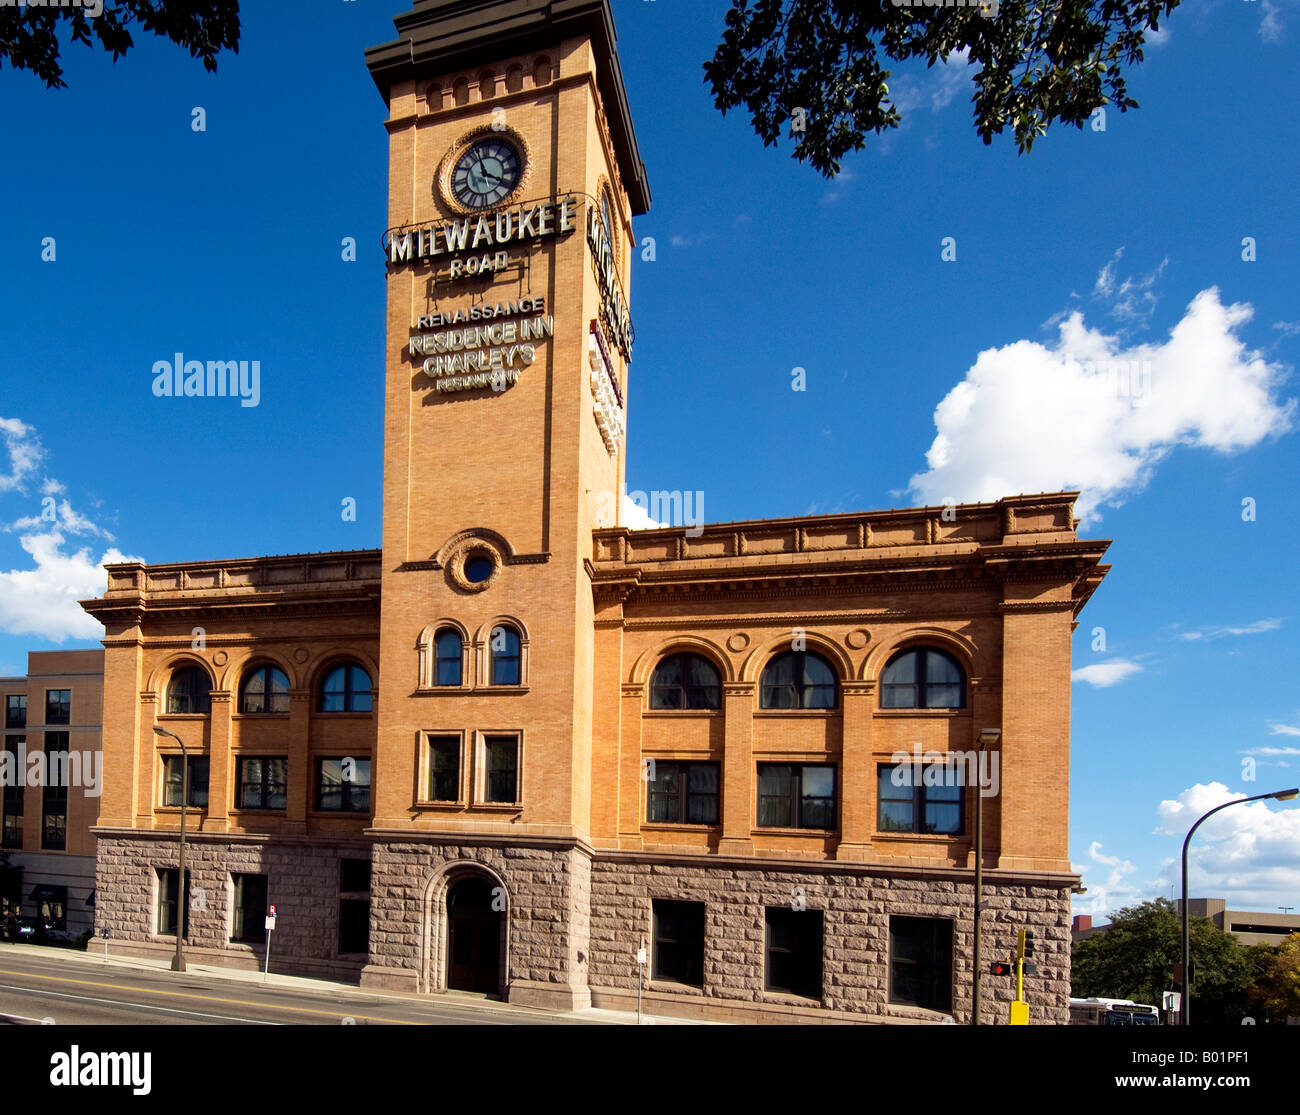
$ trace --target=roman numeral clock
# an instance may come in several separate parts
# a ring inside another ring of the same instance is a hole
[[[522,180],[524,165],[523,155],[514,143],[504,138],[495,137],[473,141],[454,161],[450,178],[450,192],[455,201],[468,210],[484,210],[500,204],[514,192]]]

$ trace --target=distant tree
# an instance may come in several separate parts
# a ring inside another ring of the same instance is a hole
[[[1250,1004],[1261,1010],[1272,1020],[1282,1022],[1291,1016],[1300,1017],[1300,933],[1292,933],[1273,953],[1264,964],[1264,973],[1256,982],[1248,997]]]
[[[921,0],[733,0],[721,42],[703,70],[722,113],[744,104],[764,145],[774,145],[784,132],[794,139],[794,155],[830,178],[838,172],[843,154],[864,147],[866,133],[897,127],[901,117],[886,82],[891,73],[881,65],[881,54],[895,61],[923,59],[930,65],[958,56],[975,65],[974,121],[985,144],[1011,126],[1021,154],[1056,120],[1081,128],[1097,107],[1111,106],[1122,112],[1139,106],[1127,93],[1124,73],[1142,61],[1146,30],[1159,30],[1159,19],[1173,11],[1182,0],[1002,0],[945,7]]]
[[[102,0],[102,13],[93,15],[100,4],[87,1],[87,7],[0,6],[0,68],[6,62],[16,70],[30,70],[50,88],[66,87],[60,62],[61,36],[65,31],[69,40],[93,47],[96,41],[112,54],[114,62],[135,45],[131,32],[132,26],[167,38],[190,51],[192,57],[201,58],[207,71],[216,71],[218,54],[225,48],[237,53],[240,33],[239,8],[236,0]]]
[[[1077,997],[1107,996],[1160,1006],[1163,991],[1179,989],[1173,978],[1174,966],[1181,961],[1181,917],[1175,904],[1164,898],[1121,909],[1112,920],[1111,927],[1074,945],[1072,957],[1072,994]],[[1192,1021],[1197,1024],[1236,1023],[1248,1012],[1246,994],[1256,977],[1254,953],[1207,918],[1192,918],[1189,929],[1194,979],[1192,987]]]

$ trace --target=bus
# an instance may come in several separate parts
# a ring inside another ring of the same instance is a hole
[[[1143,1025],[1150,1026],[1160,1025],[1159,1011],[1155,1006],[1139,1004],[1131,1000],[1094,997],[1085,999],[1071,998],[1070,1003],[1070,1025],[1130,1026]]]

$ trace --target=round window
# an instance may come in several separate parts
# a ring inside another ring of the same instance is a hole
[[[481,553],[476,553],[468,556],[464,564],[464,575],[466,580],[472,584],[482,584],[492,576],[496,565],[489,556]]]

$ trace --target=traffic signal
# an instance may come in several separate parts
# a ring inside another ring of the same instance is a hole
[[[1024,941],[1023,956],[1027,958],[1034,956],[1034,940],[1032,931],[1026,930],[1024,936]]]
[[[1006,962],[993,962],[991,965],[991,974],[998,976],[1006,976],[1012,974],[1013,970],[1013,965]]]

